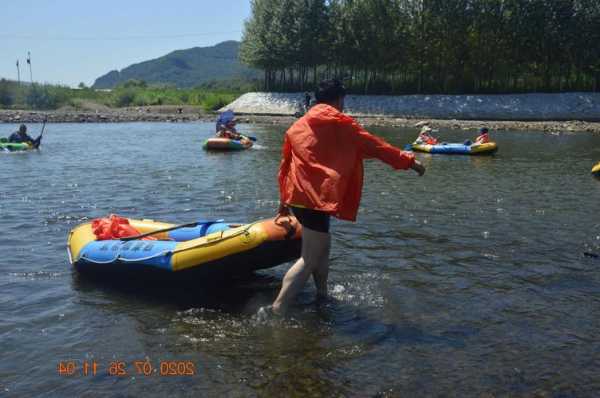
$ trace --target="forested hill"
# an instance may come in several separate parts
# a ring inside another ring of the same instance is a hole
[[[199,47],[183,50],[174,51],[162,57],[129,66],[120,71],[114,70],[96,79],[93,88],[113,88],[117,85],[131,79],[142,80],[150,84],[163,84],[174,85],[180,88],[189,88],[213,80],[223,80],[237,78],[258,78],[258,72],[240,64],[238,57],[239,41],[226,41],[211,47]]]

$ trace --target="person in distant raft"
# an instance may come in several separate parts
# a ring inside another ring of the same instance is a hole
[[[223,138],[227,138],[235,140],[240,140],[242,137],[237,131],[235,128],[235,124],[236,124],[235,120],[231,120],[222,125],[221,126],[217,133],[217,137]]]
[[[220,138],[226,138],[234,140],[238,140],[243,141],[248,139],[237,132],[235,126],[237,122],[234,115],[233,111],[227,110],[219,115],[216,125],[216,136]]]
[[[360,201],[363,181],[363,159],[376,158],[398,169],[413,169],[421,176],[426,170],[414,157],[413,153],[400,150],[366,131],[351,117],[343,113],[345,89],[339,80],[327,80],[320,83],[315,95],[317,103],[301,118],[292,125],[285,135],[278,178],[280,193],[280,204],[277,219],[288,216],[291,212],[303,226],[301,257],[286,273],[280,292],[272,305],[260,308],[257,315],[258,320],[268,319],[271,315],[282,315],[312,274],[316,286],[318,298],[326,298],[331,238],[329,228],[331,215],[343,220],[355,221]]]
[[[39,145],[41,140],[41,135],[36,139],[34,139],[27,134],[27,127],[23,124],[21,124],[18,131],[11,134],[8,140],[11,143],[27,143],[36,149]]]
[[[479,135],[477,136],[475,140],[474,145],[489,143],[490,141],[488,130],[488,128],[484,127],[482,127],[479,131]]]
[[[424,125],[426,126],[423,126],[415,142],[415,143],[420,144],[422,144],[435,145],[439,143],[437,139],[431,135],[430,135],[434,130],[429,127],[430,126]]]
[[[304,112],[306,113],[310,109],[311,101],[311,95],[309,92],[305,92],[304,104]]]

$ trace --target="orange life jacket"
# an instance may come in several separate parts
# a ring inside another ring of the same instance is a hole
[[[431,136],[430,136],[426,133],[420,133],[419,136],[419,138],[423,143],[431,145],[435,145],[438,144],[438,140],[435,138]]]
[[[490,139],[488,133],[484,133],[482,134],[481,134],[476,138],[475,143],[478,144],[489,143],[490,141]]]
[[[107,218],[94,219],[92,222],[92,229],[98,240],[110,240],[139,235],[141,233],[136,229],[130,225],[128,219],[112,214]],[[142,240],[157,240],[153,237],[147,237]]]

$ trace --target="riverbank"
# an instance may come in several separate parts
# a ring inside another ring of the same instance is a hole
[[[134,122],[169,122],[178,123],[203,122],[215,120],[215,114],[206,112],[200,107],[186,106],[182,107],[168,106],[148,106],[150,107],[114,108],[97,109],[93,111],[87,110],[61,109],[54,111],[0,110],[0,123],[40,123],[46,120],[50,123],[111,123]],[[510,130],[527,131],[540,131],[556,133],[583,132],[588,132],[600,134],[600,122],[595,122],[575,120],[566,121],[496,120],[469,120],[408,117],[376,116],[360,115],[356,119],[365,126],[386,127],[414,127],[419,122],[428,121],[432,127],[439,129],[474,130],[484,125],[494,131]],[[239,114],[238,119],[243,123],[262,125],[291,125],[297,118],[289,115],[266,114]]]
[[[214,114],[205,112],[201,107],[187,106],[157,106],[114,108],[99,106],[95,109],[84,109],[62,108],[57,110],[45,111],[21,110],[0,110],[0,123],[40,123],[46,120],[50,123],[109,123],[132,122],[180,122],[207,121],[215,118]]]
[[[508,121],[556,121],[579,120],[593,122],[600,122],[600,93],[550,93],[491,95],[406,95],[394,96],[372,95],[346,95],[345,100],[345,112],[357,117],[376,117],[420,119],[440,119]],[[300,111],[304,100],[304,93],[274,93],[254,92],[243,95],[225,107],[238,113],[282,115],[293,115]]]
[[[555,132],[566,132],[577,131],[600,132],[600,93],[560,93],[556,94],[475,95],[417,95],[395,96],[368,96],[348,95],[345,100],[345,111],[355,117],[366,126],[411,127],[423,120],[429,121],[432,126],[445,129],[463,129],[470,130],[485,125],[494,130],[531,130]],[[289,117],[299,112],[304,99],[304,93],[246,93],[225,107],[239,114],[248,114],[255,118],[260,115],[271,117]]]

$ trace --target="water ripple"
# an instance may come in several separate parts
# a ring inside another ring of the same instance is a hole
[[[111,213],[182,223],[203,218],[222,218],[234,222],[248,222],[274,215],[279,201],[276,180],[284,126],[240,126],[260,140],[252,150],[236,153],[204,153],[200,144],[214,129],[213,124],[128,123],[124,124],[48,124],[42,152],[0,155],[3,173],[20,177],[5,179],[0,186],[0,328],[0,394],[11,396],[118,394],[140,395],[227,396],[593,396],[600,390],[600,326],[595,317],[600,309],[600,261],[583,253],[600,254],[600,225],[597,219],[600,185],[589,176],[589,169],[598,160],[600,137],[584,134],[554,136],[534,133],[505,132],[494,134],[501,148],[497,156],[476,158],[416,155],[429,169],[424,179],[372,161],[366,161],[364,194],[357,223],[333,221],[329,302],[315,302],[312,284],[301,293],[288,318],[260,325],[253,317],[258,307],[273,301],[289,264],[223,285],[206,280],[185,288],[123,284],[106,287],[75,274],[67,261],[65,245],[71,227]],[[198,376],[166,378],[130,374],[122,379],[107,375],[106,368],[112,361],[190,360],[197,366]],[[60,360],[97,361],[103,371],[95,377],[59,377],[56,370]],[[400,147],[414,139],[414,130],[378,129],[378,133]],[[462,141],[470,135],[461,131],[447,131],[444,139]],[[0,136],[5,136],[17,126],[0,124]]]

